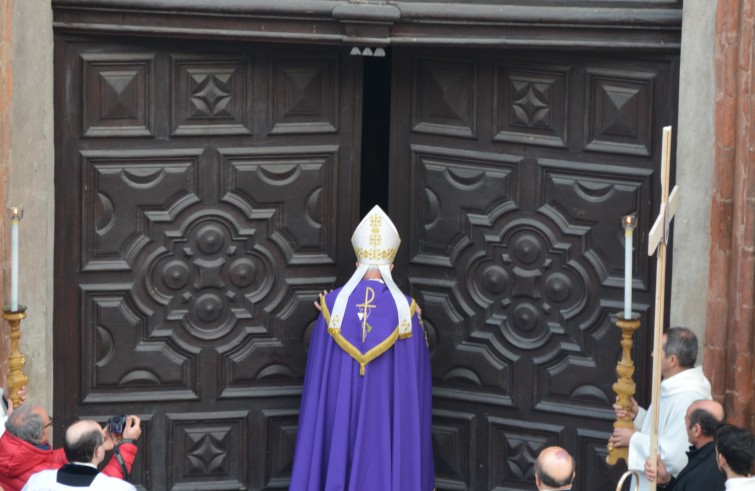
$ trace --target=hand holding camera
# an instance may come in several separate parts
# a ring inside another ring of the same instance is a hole
[[[141,436],[140,418],[134,415],[126,416],[126,423],[122,435],[124,439],[136,440]]]
[[[134,415],[124,416],[126,415],[119,415],[117,416],[111,416],[108,420],[103,432],[105,436],[106,446],[106,450],[112,449],[112,446],[124,440],[128,440],[137,441],[141,434],[140,419]],[[110,438],[106,438],[109,434]],[[110,445],[106,445],[109,441]]]

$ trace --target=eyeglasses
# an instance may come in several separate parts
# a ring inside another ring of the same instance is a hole
[[[53,417],[51,416],[49,416],[49,422],[43,427],[46,428],[47,428],[53,425]]]

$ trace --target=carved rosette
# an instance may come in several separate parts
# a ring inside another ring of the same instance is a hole
[[[570,263],[566,248],[558,247],[551,237],[531,223],[515,223],[506,229],[500,240],[488,240],[484,247],[485,253],[472,261],[466,282],[472,294],[472,298],[484,311],[485,325],[497,330],[506,341],[519,349],[530,350],[539,348],[546,344],[552,335],[564,333],[563,320],[577,313],[582,308],[585,291],[584,278],[580,277],[581,272]]]
[[[237,326],[240,319],[255,319],[255,301],[265,296],[273,285],[272,265],[260,248],[255,248],[255,230],[241,230],[230,221],[217,214],[189,218],[180,230],[166,232],[166,247],[150,258],[146,279],[148,292],[152,292],[152,298],[166,307],[166,320],[179,321],[185,335],[201,340],[213,340],[223,337]]]

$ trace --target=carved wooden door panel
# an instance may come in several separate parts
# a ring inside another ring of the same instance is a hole
[[[361,83],[358,61],[343,48],[154,41],[119,44],[109,39],[56,37],[56,270],[55,325],[56,349],[55,416],[64,424],[76,418],[106,419],[110,414],[135,413],[142,418],[143,436],[132,480],[144,489],[286,489],[292,460],[308,333],[316,314],[311,304],[318,292],[351,269],[348,240],[358,211],[359,150]]]
[[[646,255],[646,232],[658,206],[656,169],[660,152],[659,128],[674,121],[676,61],[673,57],[636,58],[611,54],[545,54],[538,52],[400,49],[394,51],[391,179],[393,184],[391,206],[404,238],[397,269],[422,307],[432,346],[433,376],[434,443],[438,489],[504,490],[533,489],[533,461],[544,446],[563,445],[577,458],[577,490],[612,490],[622,469],[607,467],[605,445],[611,428],[613,391],[620,336],[610,317],[622,309],[623,247],[620,216],[638,211],[640,224],[634,255],[634,310],[641,313],[643,326],[652,325],[653,267]],[[638,359],[648,357],[648,335],[636,335]],[[639,365],[636,379],[646,379],[644,365]]]

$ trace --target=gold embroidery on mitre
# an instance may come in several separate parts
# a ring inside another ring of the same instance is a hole
[[[370,218],[371,229],[370,244],[374,248],[379,248],[381,241],[381,236],[380,231],[382,224],[382,217],[377,214],[373,214]]]
[[[395,256],[397,252],[397,248],[389,248],[381,249],[382,239],[381,229],[383,220],[381,215],[377,214],[370,215],[370,228],[371,232],[369,238],[369,247],[361,247],[355,246],[354,249],[357,258],[360,262],[369,261],[377,261],[392,260]]]
[[[355,247],[354,250],[358,260],[361,262],[380,260],[392,260],[395,256],[397,252],[397,248],[379,249],[370,249],[358,247]]]

